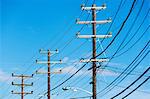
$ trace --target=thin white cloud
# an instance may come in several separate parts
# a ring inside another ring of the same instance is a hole
[[[105,62],[101,64],[104,66],[106,65],[109,66],[125,66],[127,65],[119,63],[109,62],[110,63]]]
[[[128,97],[128,99],[149,99],[150,95],[150,94],[145,93],[136,91],[137,92],[135,92]]]
[[[14,81],[14,78],[10,77],[12,76],[7,73],[1,70],[0,71],[0,82],[10,83],[13,79]]]
[[[36,72],[47,72],[47,70],[45,69],[40,69]]]
[[[69,61],[69,57],[65,57],[61,60],[65,63]]]
[[[64,74],[74,74],[78,69],[72,66],[67,66],[69,67],[62,68],[64,69],[58,68],[52,71],[59,72],[61,69],[61,73]],[[77,75],[79,75],[83,74],[83,70],[82,70],[78,72]]]
[[[119,73],[114,72],[110,70],[105,70],[99,69],[97,72],[97,73],[102,74],[104,75],[102,76],[117,76]]]
[[[62,61],[65,63],[67,63],[67,65],[69,65],[64,68],[57,68],[52,71],[55,72],[60,72],[61,70],[61,74],[73,74],[77,72],[78,70],[79,69],[73,66],[77,64],[78,68],[79,67],[83,65],[83,63],[80,63],[78,59],[70,60],[69,57],[64,57]],[[97,72],[99,74],[103,74],[103,76],[116,76],[119,74],[114,72],[110,70],[105,69],[107,70],[103,69],[105,70],[98,69]],[[92,71],[91,70],[87,71],[89,70],[80,70],[77,74],[77,76],[84,75],[82,74],[88,75],[86,74],[91,75],[92,73]],[[110,66],[119,66],[123,64],[115,63],[110,62],[109,65]],[[104,63],[101,65],[105,65],[108,63]]]
[[[61,73],[64,74],[72,74],[76,73],[77,70],[78,72],[78,68],[77,68],[73,66],[69,66],[62,69],[60,68],[58,68],[52,71],[59,72],[61,69]],[[114,76],[118,75],[118,74],[112,71],[108,70],[98,70],[97,73],[99,74],[103,74],[103,76]],[[86,70],[80,70],[77,74],[76,76],[79,76],[84,74],[85,75],[91,75],[92,73],[90,69],[90,71]]]

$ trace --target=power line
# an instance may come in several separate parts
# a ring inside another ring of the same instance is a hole
[[[25,72],[30,71],[28,70],[32,67],[30,65],[29,68],[26,69]],[[32,58],[28,60],[30,60],[34,58],[36,54],[32,57],[30,57]],[[85,4],[87,4],[88,0],[86,0]],[[84,13],[80,14],[80,18],[81,16],[81,15]],[[26,61],[26,63],[27,63],[27,62]],[[33,64],[32,63],[32,65],[33,65]],[[9,77],[9,79],[10,79],[10,78]]]
[[[133,0],[135,1],[133,2],[129,12],[127,16],[123,22],[118,32],[111,42],[112,43],[108,43],[110,44],[103,50],[105,51],[103,51],[99,54],[95,57],[97,57],[101,55],[102,53],[107,50],[114,41],[116,38],[120,33],[123,28],[131,13],[133,8],[136,1],[137,0]],[[68,78],[64,81],[52,89],[51,90],[51,91],[54,90],[62,85],[69,80],[75,75],[88,64],[88,62],[85,64],[80,68],[73,74]]]
[[[117,71],[121,69],[113,67],[110,67],[108,68],[107,69],[116,73],[121,73],[121,71]],[[139,76],[141,72],[137,71],[134,71],[134,73],[130,73],[131,77],[132,75],[135,76]],[[143,76],[145,77],[149,76],[147,75]],[[126,74],[127,74],[127,72],[123,73]],[[111,69],[110,70],[110,68],[111,68]]]
[[[139,92],[145,93],[146,94],[150,94],[150,92],[141,90],[136,90]],[[122,88],[127,88],[124,86],[113,84],[114,86]],[[102,83],[109,84],[108,82],[104,81],[99,79]],[[130,88],[128,88],[131,90],[134,90]]]
[[[138,32],[143,24],[144,24],[144,22],[146,19],[149,13],[150,9],[149,8],[142,22],[135,32],[133,36],[127,41],[129,42],[125,42],[127,43],[118,51],[120,52],[122,50],[128,45]],[[142,34],[141,38],[143,36]],[[139,39],[140,39],[140,38],[139,37]]]
[[[123,52],[113,57],[115,58],[121,56],[127,52],[137,44],[143,37],[146,33],[150,27],[150,24],[145,31],[143,33],[135,42],[136,43],[134,43],[127,49]]]
[[[116,98],[118,96],[124,92],[137,82],[139,80],[150,70],[150,67],[148,67],[138,78],[127,87],[123,90],[111,98],[112,99]]]
[[[138,62],[136,66],[131,69],[126,75],[126,76],[123,77],[117,84],[121,83],[128,75],[130,75],[131,72],[140,64],[149,53],[149,50],[142,59]],[[103,96],[107,94],[109,92],[115,87],[117,86],[114,86],[106,92],[105,93]]]
[[[65,31],[63,35],[59,37],[61,38],[58,39],[58,41],[62,41],[64,39],[65,35],[69,33],[69,31],[73,28],[74,24],[74,22],[69,28],[67,31]],[[60,43],[57,42],[52,45],[53,47],[58,45]],[[82,15],[83,17],[83,12],[82,10],[79,16],[80,19]],[[87,5],[89,0],[87,0],[83,3],[85,3],[85,5]],[[82,31],[84,27],[85,26],[81,27],[82,28],[78,31]],[[88,19],[88,16],[87,17]],[[60,46],[61,46],[61,45],[60,44]]]
[[[112,57],[110,58],[110,61],[105,66],[107,66],[109,63],[113,59],[118,52],[127,37],[126,37],[127,35],[125,37],[113,55],[112,55]],[[141,11],[141,9],[143,7],[144,1],[143,2],[141,6],[141,7],[138,13],[139,14],[140,11]],[[150,28],[149,27],[146,30],[143,34],[145,34],[145,32],[147,32],[148,29]],[[137,19],[137,16],[136,19],[134,20],[134,23],[136,20]],[[142,23],[143,24],[143,23]],[[128,34],[128,33],[127,34]],[[143,36],[143,35],[142,36]],[[141,39],[141,38],[140,39]]]
[[[117,15],[120,9],[122,4],[124,4],[123,0],[121,0],[121,1],[117,10],[114,16],[114,18],[107,31],[106,34],[108,33],[113,25],[113,24],[115,21]],[[103,42],[105,38],[103,39],[102,40],[101,42]]]
[[[104,88],[102,88],[104,89],[96,94],[98,94],[107,89],[115,82],[122,76],[125,72],[126,71],[130,68],[130,65],[131,67],[133,63],[136,64],[134,63],[138,58],[144,51],[147,47],[149,43],[149,41],[144,47],[134,59],[126,68],[121,74],[108,85]]]
[[[120,33],[124,26],[130,15],[132,11],[135,4],[136,0],[134,0],[131,7],[129,12],[127,16],[123,22],[119,30],[113,39],[108,45],[101,53],[96,56],[97,58],[99,56],[107,50],[115,40],[116,38]]]
[[[125,99],[127,97],[139,88],[150,79],[150,75],[148,78],[147,76],[147,80],[146,78],[142,83],[129,93],[121,99]]]

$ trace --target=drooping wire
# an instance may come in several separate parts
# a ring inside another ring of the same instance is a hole
[[[140,76],[127,87],[123,90],[114,96],[110,98],[113,99],[120,95],[132,86],[145,75],[150,69],[150,67],[148,67]]]
[[[132,67],[129,67],[133,65],[136,63],[138,58],[139,58],[141,54],[145,52],[148,48],[147,46],[148,46],[150,41],[149,41],[140,52],[134,59],[125,69],[121,74],[108,85],[104,88],[102,88],[104,89],[100,91],[96,94],[99,94],[110,87],[113,83],[117,81],[128,69]],[[133,69],[129,71],[126,75],[126,76],[123,77],[125,78],[121,78],[123,79],[118,82],[118,83],[122,82],[136,67],[142,62],[144,58],[148,55],[149,51],[145,54],[145,55],[137,64],[137,65],[132,68]],[[111,89],[107,91],[104,95],[107,95],[105,94],[109,92],[113,89],[111,87]],[[114,88],[114,87],[113,86],[113,88]]]
[[[103,51],[95,57],[101,56],[100,55],[105,51],[106,51],[115,40],[116,38],[120,33],[123,28],[131,13],[133,8],[136,1],[137,0],[133,0],[135,1],[133,2],[129,12],[127,16],[123,22],[121,26],[121,27],[116,35],[106,48],[104,50],[104,51]],[[75,75],[88,64],[88,62],[85,64],[80,68],[72,75],[60,84],[55,87],[52,89],[51,90],[51,91],[54,90],[62,85],[69,80]],[[91,59],[92,59],[92,58],[91,57]]]
[[[146,78],[142,83],[129,93],[121,99],[124,99],[130,95],[139,88],[150,79],[150,75],[148,78],[147,76],[147,80]]]
[[[121,26],[121,27],[116,35],[109,45],[103,50],[105,51],[103,51],[99,54],[95,57],[97,57],[101,55],[102,53],[107,50],[114,41],[116,38],[120,33],[125,24],[129,17],[131,13],[136,0],[134,0],[133,4],[132,2],[132,7],[131,7],[129,12],[127,16]],[[81,68],[80,68],[72,75],[60,84],[53,88],[51,91],[54,90],[62,85],[69,80],[75,75],[83,68],[89,63],[84,64]]]

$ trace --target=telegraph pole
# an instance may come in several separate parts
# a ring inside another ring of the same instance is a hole
[[[33,83],[29,84],[25,84],[24,81],[25,78],[32,78],[33,77],[33,73],[32,76],[22,75],[24,74],[20,75],[14,75],[12,72],[12,77],[22,78],[21,79],[21,84],[16,84],[13,82],[12,81],[12,85],[16,86],[20,86],[21,88],[21,92],[17,92],[11,91],[13,95],[14,94],[21,94],[21,99],[24,99],[24,95],[31,94],[33,94],[33,91],[29,92],[24,92],[24,87],[27,86],[33,86]]]
[[[77,37],[80,38],[92,38],[92,48],[93,46],[92,50],[93,50],[92,54],[92,58],[90,59],[85,60],[84,58],[84,60],[80,60],[80,62],[92,62],[92,90],[93,94],[92,95],[93,99],[96,99],[96,75],[97,69],[96,62],[106,62],[110,60],[108,59],[104,59],[106,58],[100,59],[96,59],[96,38],[107,38],[112,37],[112,34],[110,33],[107,34],[109,35],[96,35],[96,25],[99,24],[104,24],[109,23],[113,20],[109,19],[108,19],[100,21],[96,21],[96,12],[97,10],[101,10],[106,9],[106,5],[102,5],[101,7],[97,7],[94,3],[92,6],[93,7],[87,7],[81,6],[82,10],[91,10],[92,12],[92,21],[79,21],[79,19],[77,20],[77,24],[92,24],[92,29],[93,35],[80,35],[80,33],[77,33]]]
[[[50,85],[51,87],[50,82],[51,84],[50,78],[50,74],[55,73],[59,73],[62,71],[58,72],[51,72],[50,69],[50,65],[53,64],[59,64],[63,62],[61,60],[57,61],[50,61],[50,58],[53,54],[58,53],[58,50],[53,51],[47,50],[48,51],[44,50],[41,49],[40,52],[42,54],[47,54],[47,61],[40,61],[36,60],[36,63],[41,64],[47,64],[48,68],[47,66],[47,72],[42,72],[36,71],[37,74],[47,74],[47,99],[50,99]]]
[[[93,90],[92,88],[93,92],[93,99],[96,99],[96,63],[97,62],[93,61],[93,67],[92,65],[93,69],[93,78],[92,76],[93,82]],[[93,40],[93,59],[96,59],[96,38],[93,38],[92,42]],[[94,8],[92,11],[92,21],[96,21],[96,11]],[[93,35],[96,35],[96,23],[95,22],[92,24],[93,28]],[[92,7],[96,7],[96,5],[92,5]]]
[[[48,76],[48,99],[50,99],[50,51],[48,51],[48,74],[47,72]]]

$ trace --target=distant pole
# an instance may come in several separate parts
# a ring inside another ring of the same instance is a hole
[[[47,74],[47,99],[50,99],[51,97],[50,88],[51,90],[50,86],[51,88],[51,80],[50,76],[52,73],[56,74],[57,73],[61,73],[59,72],[51,72],[50,67],[51,64],[58,64],[59,62],[59,64],[63,62],[61,60],[57,61],[50,61],[51,54],[52,55],[59,52],[58,51],[58,50],[53,51],[47,50],[42,50],[41,48],[40,53],[42,54],[46,54],[47,56],[47,61],[40,61],[36,60],[36,63],[41,64],[47,64],[47,72],[42,72],[36,71],[37,74]]]
[[[24,79],[22,74],[21,81],[22,85],[21,86],[21,99],[24,99],[24,96],[23,98],[24,94],[23,95],[24,91]]]
[[[48,51],[48,74],[47,72],[48,76],[48,99],[50,99],[50,51]]]
[[[20,94],[21,95],[21,99],[24,99],[24,95],[29,94],[33,94],[33,91],[29,92],[24,92],[24,87],[27,86],[33,86],[33,83],[29,84],[25,84],[24,81],[25,78],[32,78],[33,77],[33,73],[32,76],[22,75],[24,74],[20,75],[14,75],[12,72],[12,77],[22,78],[21,79],[21,84],[16,84],[13,82],[12,81],[12,85],[16,86],[20,86],[21,88],[21,92],[16,92],[12,91],[12,94]]]

